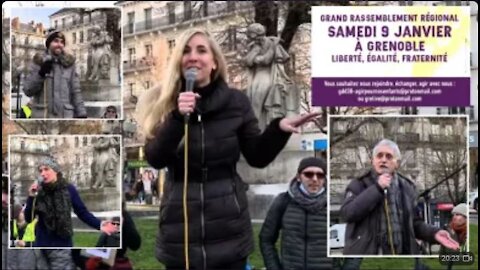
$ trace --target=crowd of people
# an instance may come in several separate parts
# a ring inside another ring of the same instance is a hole
[[[156,177],[154,171],[151,169],[146,169],[143,173],[139,173],[137,177],[125,176],[123,184],[123,191],[127,202],[133,204],[138,204],[157,205],[160,203],[161,195],[159,184],[159,177]]]

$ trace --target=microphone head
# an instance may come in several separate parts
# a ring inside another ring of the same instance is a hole
[[[38,184],[40,185],[44,180],[42,176],[38,176],[37,181]]]
[[[186,80],[195,80],[196,78],[197,73],[198,69],[196,67],[192,67],[188,69],[187,69],[184,74]]]
[[[381,168],[381,174],[391,174],[393,173],[389,170],[391,169],[386,168]]]
[[[191,67],[185,71],[184,75],[186,82],[186,87],[185,91],[189,92],[192,91],[193,91],[193,89],[197,74],[197,68],[193,67]]]

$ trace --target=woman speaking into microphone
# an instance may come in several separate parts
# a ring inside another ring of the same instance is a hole
[[[292,132],[298,132],[298,127],[316,117],[316,113],[288,118],[280,118],[272,120],[263,133],[259,130],[258,123],[249,100],[245,94],[228,86],[226,62],[219,46],[207,31],[199,29],[192,29],[185,32],[178,41],[170,60],[167,72],[161,88],[156,88],[139,103],[138,117],[146,136],[145,155],[148,162],[155,168],[168,168],[168,176],[165,184],[160,211],[159,232],[157,237],[156,258],[170,269],[244,269],[248,255],[253,251],[254,245],[252,227],[248,210],[246,192],[247,187],[236,171],[236,165],[242,153],[249,165],[260,168],[267,166],[273,160],[286,144]],[[193,76],[193,90],[188,88]]]

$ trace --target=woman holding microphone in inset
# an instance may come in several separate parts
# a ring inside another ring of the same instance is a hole
[[[57,248],[73,246],[72,238],[73,234],[73,228],[71,214],[72,209],[80,219],[91,227],[100,230],[109,235],[119,230],[109,221],[101,221],[88,211],[80,197],[77,190],[74,185],[70,184],[62,175],[59,164],[52,157],[45,157],[38,166],[38,170],[40,175],[39,179],[41,181],[33,183],[30,187],[25,212],[25,217],[27,222],[31,222],[36,215],[38,215],[38,222],[36,227],[34,247],[53,247]]]
[[[156,257],[170,269],[184,269],[190,266],[195,269],[244,269],[248,255],[253,251],[254,244],[252,227],[248,210],[246,192],[247,186],[241,179],[236,170],[236,165],[242,153],[246,160],[251,166],[261,168],[266,166],[273,160],[286,144],[292,132],[298,132],[298,127],[319,115],[311,114],[289,118],[278,118],[270,122],[263,134],[258,127],[258,123],[249,100],[243,92],[230,88],[227,84],[227,66],[219,46],[208,32],[200,29],[193,29],[185,32],[179,40],[171,57],[167,74],[161,89],[153,89],[138,106],[140,110],[138,116],[147,137],[145,153],[148,162],[157,169],[168,167],[168,177],[165,184],[160,211],[159,233],[157,237]],[[186,76],[193,77],[194,83],[192,92],[185,91],[190,79]],[[185,202],[181,199],[186,192],[187,216],[182,209]],[[186,173],[188,181],[187,188],[183,190]],[[187,144],[188,159],[184,159]],[[188,238],[183,234],[188,231]],[[189,239],[186,246],[184,240]]]

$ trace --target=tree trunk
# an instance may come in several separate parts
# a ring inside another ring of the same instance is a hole
[[[272,1],[254,1],[255,17],[255,22],[259,23],[265,26],[266,32],[266,36],[278,36],[278,7],[276,3]]]

